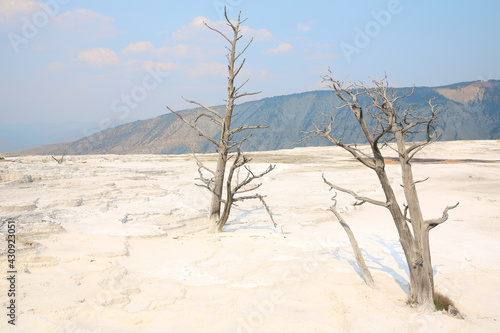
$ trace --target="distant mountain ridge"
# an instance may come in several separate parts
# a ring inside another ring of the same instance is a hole
[[[240,104],[234,107],[233,128],[244,124],[251,125],[269,125],[268,129],[254,130],[252,138],[245,143],[244,150],[248,151],[271,150],[308,146],[319,146],[329,144],[324,138],[314,138],[301,142],[306,133],[327,120],[323,114],[335,114],[333,133],[342,133],[343,142],[364,142],[364,138],[351,113],[346,108],[333,111],[332,106],[339,106],[340,102],[332,92],[326,90],[308,92],[272,97]],[[12,153],[19,154],[60,154],[65,150],[70,154],[175,154],[188,153],[192,149],[197,152],[214,152],[213,147],[193,130],[184,124],[171,113],[153,118],[120,125],[70,143],[59,144],[30,148]],[[465,140],[500,139],[500,80],[490,80],[458,83],[440,87],[415,87],[412,95],[400,101],[403,108],[410,103],[417,109],[425,110],[427,105],[424,99],[434,98],[434,102],[442,109],[440,121],[444,128],[441,140]],[[207,133],[214,137],[219,134],[218,129],[207,120],[203,125]],[[185,118],[193,118],[201,112],[200,108],[181,111]],[[412,91],[411,88],[392,88],[399,95]],[[214,108],[223,112],[222,105]]]

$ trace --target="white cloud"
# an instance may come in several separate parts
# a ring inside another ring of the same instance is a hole
[[[226,34],[228,27],[221,21],[217,22],[213,22],[207,18],[202,16],[193,18],[195,19],[186,26],[183,26],[179,28],[172,33],[172,38],[175,40],[180,40],[199,41],[205,39],[203,35],[210,31],[205,25],[204,22],[205,22],[210,26]]]
[[[227,76],[227,65],[224,65],[220,63],[214,62],[208,62],[204,63],[201,63],[197,64],[194,68],[190,68],[189,73],[190,75],[195,77],[210,76],[220,76],[224,77]]]
[[[41,5],[37,2],[33,0],[0,0],[0,23],[3,23],[19,15],[26,15],[41,9]]]
[[[171,47],[169,46],[163,46],[158,50],[158,54],[163,55],[169,54],[179,56],[186,56],[189,54],[199,53],[199,48],[198,46],[190,45],[179,44]]]
[[[186,56],[191,53],[191,54],[199,51],[199,47],[195,46],[180,44],[173,46],[164,46],[160,48],[155,48],[151,41],[139,41],[135,43],[130,43],[126,48],[121,51],[122,54],[144,54],[165,55]]]
[[[147,68],[151,69],[155,69],[167,72],[169,72],[181,69],[183,66],[179,64],[166,62],[147,61],[141,60],[131,60],[126,63],[127,67],[130,69],[135,70],[146,70]]]
[[[122,54],[140,53],[151,52],[155,49],[153,45],[150,41],[139,41],[135,43],[130,43],[126,48],[121,51]]]
[[[54,5],[50,5],[32,0],[0,0],[0,29],[4,31],[18,31],[23,25],[37,23],[44,26],[53,17],[59,14],[60,7],[58,4]]]
[[[307,24],[302,23],[298,23],[297,26],[297,28],[298,30],[306,32],[310,30],[312,26],[316,23],[316,20],[311,20],[307,22]]]
[[[241,72],[240,75],[241,75],[240,80],[245,80],[249,77],[250,81],[266,79],[270,79],[274,78],[274,75],[266,69],[258,68],[254,68],[250,67],[246,68],[244,67]]]
[[[278,54],[287,53],[293,51],[293,47],[291,44],[287,43],[281,43],[280,45],[275,48],[271,48],[263,52],[263,54],[268,55],[274,55]]]
[[[195,18],[186,26],[181,27],[172,33],[172,38],[179,41],[202,42],[206,43],[208,39],[211,41],[216,38],[221,41],[224,41],[218,34],[205,26],[205,23],[211,27],[223,33],[230,38],[232,37],[232,31],[225,21],[212,21],[205,17],[201,16]],[[265,29],[254,29],[247,26],[240,26],[241,34],[250,40],[253,36],[255,42],[272,41],[275,39],[271,32]]]
[[[271,32],[269,30],[263,29],[253,29],[247,26],[241,26],[240,29],[242,35],[246,37],[251,38],[253,37],[255,42],[257,42],[274,41],[275,39]]]
[[[31,0],[0,0],[0,29],[10,31],[9,38],[14,49],[18,49],[19,43],[26,44],[36,37],[41,29],[47,29],[50,33],[44,33],[44,38],[37,39],[38,45],[32,42],[30,47],[40,50],[50,49],[65,44],[71,44],[77,41],[91,41],[102,38],[112,37],[116,36],[119,32],[113,25],[115,20],[111,17],[105,16],[88,9],[82,8],[64,12],[67,9],[62,1],[58,0],[39,2]]]
[[[55,23],[57,28],[64,31],[70,31],[73,35],[77,34],[79,38],[83,38],[86,40],[92,40],[116,36],[119,32],[113,25],[115,20],[114,18],[102,15],[88,9],[83,8],[66,12],[56,17]]]
[[[123,64],[122,60],[118,57],[116,53],[108,48],[91,48],[93,49],[81,51],[78,56],[75,60],[78,61],[84,62],[93,67],[102,68],[112,66],[117,66]]]
[[[216,62],[203,62],[190,65],[172,62],[161,62],[149,60],[135,59],[124,61],[112,50],[108,48],[92,48],[80,52],[74,61],[82,62],[94,68],[101,68],[121,66],[121,68],[130,71],[142,71],[148,68],[157,68],[160,70],[168,72],[176,72],[185,75],[198,78],[212,76],[227,77],[227,65]],[[128,50],[144,50],[149,51],[153,45],[148,42],[134,43]],[[63,64],[57,63],[50,64],[48,69],[56,70],[60,69]],[[160,51],[162,48],[155,50]]]
[[[142,71],[148,68],[155,68],[167,72],[176,72],[184,76],[196,77],[197,78],[212,76],[227,77],[227,65],[215,62],[209,62],[199,63],[191,66],[183,64],[168,62],[162,62],[143,60],[136,60],[127,61],[124,65],[130,70]]]
[[[297,25],[297,29],[301,31],[308,31],[312,28],[311,27],[306,25],[302,23],[300,23]]]

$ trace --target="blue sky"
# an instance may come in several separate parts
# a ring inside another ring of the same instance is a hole
[[[235,0],[147,1],[88,0],[0,0],[0,53],[0,106],[2,123],[15,123],[84,121],[105,122],[118,119],[125,122],[157,116],[167,112],[166,105],[176,110],[189,107],[180,96],[210,105],[222,105],[226,90],[225,42],[219,36],[204,26],[203,21],[219,29],[225,29],[221,8],[227,4],[230,18],[236,18],[239,9],[247,20],[244,24],[242,46],[253,37],[254,41],[246,53],[247,61],[241,79],[251,78],[246,87],[248,91],[263,91],[253,99],[320,89],[324,88],[320,78],[330,67],[336,77],[367,81],[369,77],[379,78],[386,71],[393,86],[435,86],[464,81],[500,79],[500,19],[500,1],[419,1],[415,0],[351,1],[283,1]]]

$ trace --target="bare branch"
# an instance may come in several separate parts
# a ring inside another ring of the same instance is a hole
[[[273,215],[269,207],[265,201],[264,198],[264,196],[257,194],[256,193],[256,197],[260,200],[267,212],[270,217],[272,222],[273,222],[274,227],[277,228],[278,226],[273,217]]]
[[[52,157],[58,164],[62,164],[63,162],[64,157],[67,151],[66,149],[62,154],[60,159],[58,159],[53,156]]]
[[[336,217],[346,233],[349,239],[352,248],[355,255],[356,261],[367,284],[371,287],[375,287],[375,283],[373,278],[365,262],[361,251],[351,229],[336,208],[336,199],[335,201],[336,194],[332,199],[334,203],[330,208],[330,209]]]
[[[366,202],[376,205],[384,207],[388,206],[386,202],[384,202],[377,200],[372,199],[367,197],[361,196],[352,191],[333,184],[326,180],[326,179],[323,173],[322,177],[325,183],[332,189],[333,189],[346,193],[350,194],[353,197],[359,201],[354,205],[361,205]]]
[[[238,194],[247,193],[257,189],[263,184],[258,184],[254,185],[249,188],[244,188],[253,181],[262,177],[273,170],[275,166],[270,165],[265,171],[257,175],[254,174],[248,166],[245,165],[251,160],[241,153],[241,144],[251,136],[251,134],[238,142],[237,143],[237,151],[230,169],[226,183],[226,201],[221,219],[224,222],[220,225],[220,229],[224,225],[228,218],[231,210],[231,206],[236,202],[251,199],[259,199],[262,201],[264,199],[257,194],[252,196],[235,196]],[[232,181],[235,171],[238,170],[238,176],[239,174],[239,170],[243,165],[248,172],[246,178],[235,185],[233,189],[232,185]],[[271,219],[274,221],[271,214]],[[268,206],[267,208],[268,212],[269,213]]]
[[[266,197],[258,194],[255,194],[255,195],[240,197],[234,199],[234,202],[248,200],[255,199],[259,199],[263,205],[267,212],[275,228],[278,228],[278,226],[274,219],[273,215],[269,207],[263,198]],[[281,232],[284,233],[283,228],[281,228]]]
[[[430,177],[428,177],[422,180],[419,180],[414,182],[413,185],[414,186],[419,183],[422,183],[428,180],[429,180]]]
[[[213,175],[215,176],[215,173],[211,170],[205,167],[203,163],[196,158],[196,155],[195,157],[197,162],[198,168],[199,177],[194,179],[202,181],[203,185],[199,184],[195,184],[195,185],[207,188],[210,192],[214,193],[214,185],[213,187],[214,181],[214,177],[210,178],[206,178],[201,170],[205,170],[209,172]]]
[[[235,33],[235,35],[238,31],[238,27],[239,27],[241,11],[239,12],[238,17],[237,25],[235,26],[228,17],[227,14],[226,7],[224,7],[224,13],[227,23],[227,25],[231,27]]]
[[[358,149],[356,144],[352,145],[349,145],[348,147],[360,154],[364,159],[365,160],[373,160],[373,157],[367,154],[360,149]]]
[[[233,135],[245,130],[256,129],[269,128],[269,126],[260,125],[252,126],[246,125],[244,125],[230,131],[230,135]]]
[[[404,204],[404,218],[407,222],[412,223],[410,218],[407,217],[408,209],[409,209],[408,205]]]
[[[215,175],[215,172],[205,166],[198,158],[192,149],[191,149],[193,157],[195,158],[197,165],[201,167],[201,169],[203,169],[207,171],[213,175]]]
[[[422,183],[428,180],[431,177],[428,177],[422,180],[414,181],[412,184],[413,188],[416,184],[421,183]],[[402,184],[399,185],[404,188],[404,185]]]
[[[246,58],[245,58],[237,69],[234,71],[233,78],[237,78],[235,77],[237,76],[244,65],[246,60]]]
[[[188,121],[177,112],[174,111],[169,107],[166,108],[169,110],[186,124],[195,130],[202,136],[204,137],[216,146],[219,147],[219,143],[214,139],[197,126]]]
[[[235,58],[235,61],[244,53],[253,41],[253,36],[247,45],[246,45],[244,49],[240,52],[239,53]],[[241,23],[243,23],[242,21]]]
[[[422,149],[426,146],[435,141],[439,139],[440,135],[436,133],[436,130],[434,125],[440,113],[436,109],[436,105],[433,104],[433,99],[428,99],[430,100],[426,100],[431,110],[431,115],[427,117],[412,117],[421,120],[415,122],[419,125],[425,125],[426,138],[424,142],[415,143],[406,150],[406,154],[409,156],[409,160],[413,159],[416,154]]]
[[[230,43],[232,43],[232,42],[225,34],[218,30],[210,26],[205,22],[203,22],[205,26],[209,28],[209,29],[218,33],[219,34]]]
[[[258,183],[258,184],[253,185],[253,187],[248,188],[240,189],[236,192],[235,193],[235,194],[239,194],[246,193],[254,191],[262,186],[262,183]]]
[[[235,95],[234,98],[235,99],[236,99],[247,96],[256,95],[261,93],[261,91],[257,91],[259,92],[248,93],[244,93]]]
[[[351,84],[351,87],[346,88],[343,86],[344,82],[341,82],[334,79],[333,78],[329,69],[329,75],[323,76],[323,82],[329,82],[331,83],[330,87],[339,98],[349,107],[351,111],[355,116],[357,120],[360,125],[363,132],[369,143],[373,143],[374,139],[364,118],[363,108],[359,105],[358,100],[358,96],[367,94],[368,90],[361,85],[355,85]]]
[[[343,144],[340,139],[336,139],[331,136],[332,128],[334,120],[334,116],[326,116],[330,118],[330,121],[326,129],[320,130],[316,130],[317,135],[322,136],[334,144],[344,149],[350,153],[359,161],[366,166],[374,170],[376,167],[375,163],[358,152],[358,150],[348,145]]]
[[[195,101],[187,100],[186,98],[182,97],[185,101],[189,103],[198,105],[216,116],[220,119],[222,120],[223,119],[222,115],[220,115],[217,111],[212,108],[209,107],[205,105]]]
[[[209,120],[222,127],[222,125],[223,125],[221,120],[217,119],[210,115],[203,113],[201,113],[201,114],[197,116],[193,122],[194,123],[196,123],[200,118],[205,117],[209,119]]]
[[[234,90],[234,94],[237,95],[238,91],[250,80],[248,79],[243,83],[239,86],[239,87]]]
[[[270,172],[275,169],[275,165],[269,165],[267,169],[261,173],[257,175],[255,175],[247,166],[246,168],[249,173],[248,177],[234,187],[233,193],[238,193],[240,189],[247,185],[251,182],[257,179],[261,178]]]
[[[453,209],[457,207],[460,204],[458,203],[452,206],[447,206],[444,210],[442,216],[442,217],[436,219],[432,219],[424,221],[424,222],[428,227],[429,230],[435,227],[440,224],[444,223],[448,219],[449,215],[448,216],[448,211]]]

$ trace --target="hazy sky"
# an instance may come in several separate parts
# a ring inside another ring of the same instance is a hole
[[[242,28],[241,48],[253,37],[254,41],[246,53],[247,62],[239,80],[250,78],[246,91],[262,91],[258,98],[322,89],[321,77],[330,66],[336,77],[367,81],[369,76],[378,78],[386,71],[393,86],[435,86],[464,81],[500,79],[500,0],[443,1],[393,0],[373,1],[326,1],[194,0],[187,1],[49,0],[0,0],[0,50],[2,60],[0,64],[0,122],[11,123],[86,121],[104,121],[119,118],[122,122],[148,118],[166,113],[166,105],[178,110],[188,107],[181,96],[211,105],[222,104],[226,93],[225,41],[204,26],[203,22],[224,30],[222,7],[227,4],[230,18],[236,18],[239,10],[248,19]]]

